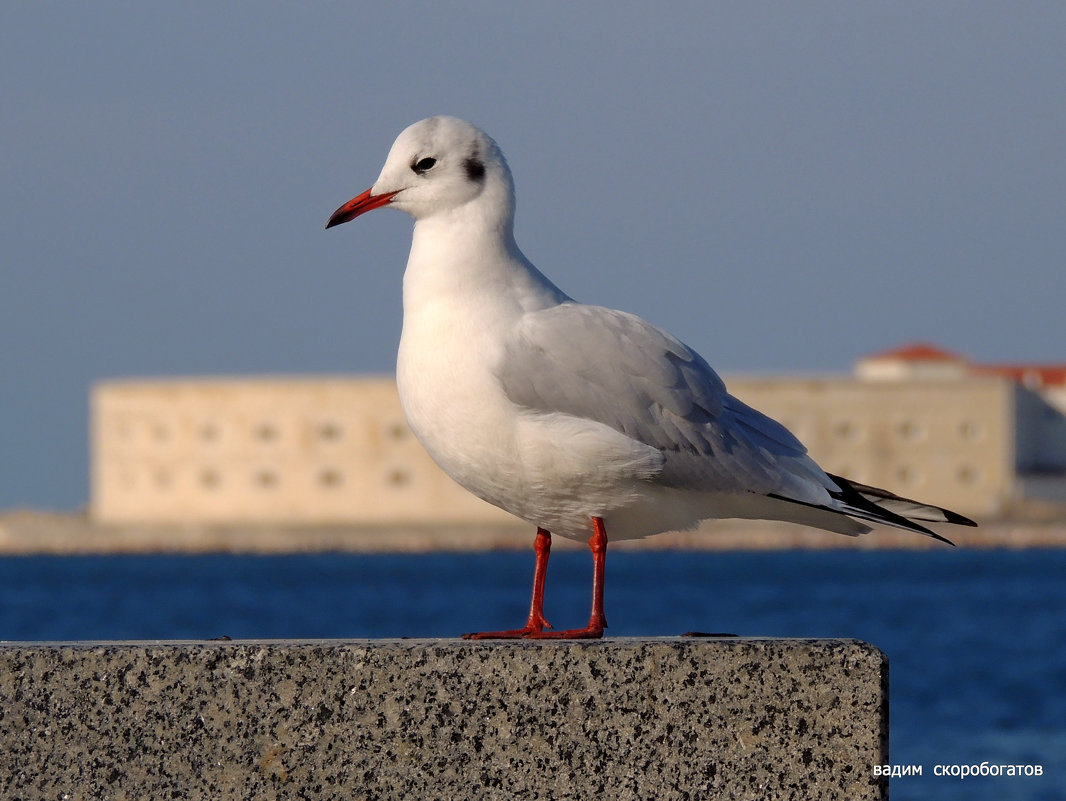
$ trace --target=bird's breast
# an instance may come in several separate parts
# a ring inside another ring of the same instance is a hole
[[[494,338],[486,335],[481,327],[443,305],[405,313],[397,363],[397,382],[400,400],[411,429],[430,455],[454,480],[481,497],[495,503],[493,486],[502,475],[514,476],[521,469],[515,446],[515,420],[506,413],[507,406],[502,389],[492,370],[498,356],[493,347]]]

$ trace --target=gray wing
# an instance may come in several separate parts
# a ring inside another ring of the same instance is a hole
[[[830,479],[806,456],[806,449],[785,427],[729,395],[722,380],[700,356],[672,336],[633,315],[600,307],[568,303],[526,315],[507,343],[496,373],[507,396],[515,403],[534,411],[563,413],[605,424],[665,454],[664,468],[656,480],[667,486],[704,491],[774,493],[808,502],[823,502]]]

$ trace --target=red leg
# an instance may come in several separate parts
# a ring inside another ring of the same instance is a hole
[[[489,632],[471,633],[462,635],[462,639],[517,639],[536,633],[540,633],[546,628],[552,628],[543,615],[544,592],[548,559],[550,554],[551,540],[550,532],[542,528],[538,528],[535,541],[536,561],[532,596],[528,620],[524,628],[520,629]]]
[[[593,589],[592,608],[588,626],[582,629],[565,630],[556,632],[533,631],[524,636],[531,639],[592,639],[601,638],[607,625],[604,612],[604,601],[603,596],[604,586],[605,558],[607,543],[607,536],[602,518],[593,517],[594,532],[588,541],[593,558]]]

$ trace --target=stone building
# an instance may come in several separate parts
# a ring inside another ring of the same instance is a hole
[[[151,380],[106,382],[94,387],[92,402],[91,465],[92,482],[91,515],[96,522],[231,523],[382,524],[505,520],[506,514],[465,492],[438,469],[408,430],[392,378],[327,378]]]
[[[92,395],[91,514],[100,523],[203,523],[380,524],[483,523],[511,520],[506,514],[466,493],[438,469],[407,429],[392,378],[300,378],[114,380],[96,385]],[[975,366],[944,352],[920,346],[870,356],[857,364],[856,377],[734,377],[726,381],[735,395],[786,424],[827,470],[979,517],[1005,515],[1030,498],[1066,501],[1066,369],[1042,367]]]

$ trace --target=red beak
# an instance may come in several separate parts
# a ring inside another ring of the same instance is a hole
[[[334,212],[327,222],[326,229],[349,221],[371,210],[387,205],[397,192],[387,192],[372,197],[370,188],[361,194],[344,204]]]

